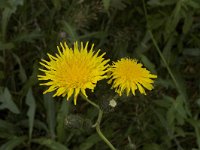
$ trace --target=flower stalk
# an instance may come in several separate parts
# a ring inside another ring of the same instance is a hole
[[[83,95],[82,94],[82,98],[86,99],[85,100],[96,108],[97,108],[99,112],[98,113],[98,117],[96,123],[92,126],[95,127],[98,134],[101,139],[108,145],[111,150],[116,150],[116,149],[111,143],[104,135],[101,131],[100,127],[101,119],[102,121],[103,112],[97,104],[93,102]]]

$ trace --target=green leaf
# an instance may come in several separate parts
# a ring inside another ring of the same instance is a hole
[[[102,0],[103,4],[104,7],[107,12],[110,6],[110,0]]]
[[[25,70],[22,65],[21,62],[20,58],[15,54],[13,53],[12,52],[13,56],[17,62],[19,66],[19,77],[21,80],[23,84],[27,79],[26,73]]]
[[[51,0],[56,10],[60,10],[61,8],[61,0]]]
[[[183,95],[179,95],[176,99],[175,110],[176,108],[177,114],[177,122],[179,125],[183,125],[185,121],[185,120],[187,117],[187,111],[184,106],[185,99]]]
[[[194,17],[193,16],[193,12],[188,13],[190,12],[186,13],[186,14],[183,27],[183,33],[186,34],[190,31],[193,23]]]
[[[26,103],[29,107],[27,114],[29,122],[29,140],[31,139],[32,135],[33,128],[34,122],[34,121],[36,106],[34,97],[32,93],[32,89],[29,89],[29,90],[26,96]]]
[[[101,140],[97,134],[94,134],[90,136],[79,146],[79,149],[84,150],[88,150],[92,148],[92,146],[93,146],[99,142]]]
[[[186,135],[186,133],[182,127],[177,127],[175,128],[176,136],[180,136],[185,137]]]
[[[194,57],[200,56],[200,48],[186,48],[183,50],[183,54],[187,56],[196,56]]]
[[[19,43],[24,42],[33,43],[34,41],[35,40],[41,38],[42,36],[41,32],[39,30],[35,30],[29,33],[30,32],[24,32],[19,34],[15,37],[14,41]]]
[[[10,4],[11,4],[13,8],[12,9],[14,13],[16,11],[16,7],[19,5],[23,5],[23,1],[25,0],[8,0]]]
[[[185,121],[187,118],[187,111],[185,107],[184,106],[184,101],[185,103],[184,96],[182,95],[178,95],[180,96],[177,96],[176,100],[174,100],[172,104],[167,113],[167,120],[169,124],[170,125],[171,125],[175,124],[175,120],[176,120],[178,125],[183,125]]]
[[[1,71],[0,69],[0,80],[4,79],[5,77],[4,71]]]
[[[0,0],[0,8],[8,8],[6,7],[11,8],[11,4],[7,1],[9,0]]]
[[[154,103],[160,107],[167,108],[165,109],[170,108],[171,104],[171,102],[167,100],[163,99],[159,100],[155,100]]]
[[[0,42],[0,50],[6,50],[4,49],[8,50],[12,49],[16,46],[14,44],[10,42],[8,43],[3,43],[1,40]]]
[[[29,89],[30,88],[38,83],[37,74],[38,76],[38,62],[35,62],[33,65],[33,70],[31,76],[30,75],[28,79],[24,84],[22,89],[21,90],[23,98],[25,96],[26,96],[27,93]]]
[[[157,72],[155,70],[155,66],[146,56],[141,54],[140,58],[141,56],[141,59],[142,63],[143,61],[144,66],[148,68],[151,72]]]
[[[46,109],[47,121],[50,132],[51,138],[54,139],[55,139],[55,128],[56,124],[55,113],[55,103],[52,97],[52,96],[53,95],[48,93],[44,95],[44,104]]]
[[[34,128],[41,130],[44,130],[47,134],[48,132],[48,128],[46,124],[42,119],[41,121],[36,119],[34,121]]]
[[[174,126],[175,122],[174,124],[176,117],[176,112],[173,105],[170,105],[172,106],[168,109],[167,114],[167,121],[170,126]]]
[[[3,10],[1,23],[1,27],[3,39],[4,40],[6,39],[6,35],[7,25],[12,14],[13,13],[15,12],[18,6],[18,5],[22,5],[23,4],[23,0],[9,0],[8,3],[9,1],[9,5],[12,7],[7,7]]]
[[[111,0],[110,5],[110,7],[112,7],[119,10],[122,10],[126,8],[126,6],[125,2],[128,3],[128,1],[122,0]]]
[[[74,42],[78,40],[78,35],[77,35],[75,27],[68,23],[69,22],[63,21],[62,20],[63,28],[62,29],[68,34],[71,40],[71,42]]]
[[[57,133],[57,137],[59,142],[64,142],[65,139],[66,141],[66,132],[64,132],[66,127],[65,126],[65,117],[68,115],[70,106],[71,103],[67,103],[66,99],[64,99],[62,103],[61,107],[57,115],[57,129],[56,127]]]
[[[196,0],[190,0],[186,2],[188,3],[187,4],[193,8],[194,9],[199,9],[200,7],[200,2]]]
[[[7,132],[0,130],[0,138],[3,139],[7,139],[11,137],[12,136],[14,135]]]
[[[26,139],[26,137],[24,136],[20,137],[14,137],[10,139],[9,140],[9,141],[5,143],[2,145],[1,144],[0,150],[12,150],[16,147],[21,145]]]
[[[174,0],[168,0],[164,1],[160,0],[150,0],[146,3],[151,6],[163,6],[172,5],[176,3],[176,1]]]
[[[90,32],[86,34],[79,36],[80,40],[83,40],[89,38],[96,38],[101,40],[105,40],[105,39],[108,35],[108,33],[104,31],[100,31],[96,32]]]
[[[171,15],[168,19],[166,23],[165,29],[166,33],[165,35],[166,35],[165,39],[167,39],[175,33],[175,29],[177,25],[183,16],[182,15],[183,11],[184,11],[183,7],[184,3],[184,1],[178,1],[176,4],[176,6],[173,11]]]
[[[17,129],[15,125],[7,121],[3,120],[0,119],[0,133],[1,131],[0,138],[2,135],[2,133],[6,133],[8,136],[13,135],[16,133]]]
[[[148,17],[148,21],[149,25],[152,30],[156,30],[157,28],[157,31],[160,27],[161,29],[163,25],[165,25],[167,17],[166,15],[159,13],[155,13],[157,14],[153,14],[149,16]]]
[[[192,118],[191,118],[187,120],[194,128],[195,129],[196,139],[198,146],[199,150],[200,148],[200,121]]]
[[[162,148],[157,144],[153,143],[151,144],[145,144],[143,150],[163,150],[163,148]]]
[[[163,55],[169,65],[174,62],[172,59],[172,54],[174,54],[170,51],[172,51],[172,48],[175,42],[176,42],[174,37],[172,36],[167,42],[163,50]]]
[[[180,71],[176,71],[172,70],[172,72],[175,78],[177,83],[178,83],[178,87],[180,88],[178,88],[180,95],[176,98],[181,98],[183,102],[182,106],[183,104],[184,106],[183,105],[185,112],[186,110],[187,115],[191,116],[191,112],[187,101],[188,97],[187,92],[186,86],[187,88],[185,81],[185,79],[184,79],[182,74],[180,74]]]
[[[160,86],[162,86],[166,88],[173,88],[174,86],[173,82],[171,81],[173,80],[167,79],[158,78],[157,80],[156,78],[156,84]]]
[[[37,143],[41,145],[45,146],[52,150],[70,150],[64,145],[62,145],[62,144],[50,139],[44,138],[39,138],[37,139],[33,139],[32,142]]]
[[[12,97],[8,89],[9,88],[5,88],[3,92],[0,96],[0,101],[2,104],[0,106],[0,110],[3,109],[7,108],[8,109],[12,112],[16,114],[19,114],[20,112],[16,104],[13,102]]]

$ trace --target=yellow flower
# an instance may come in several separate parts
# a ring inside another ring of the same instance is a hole
[[[146,95],[144,88],[151,90],[153,89],[153,84],[152,86],[153,80],[149,78],[157,78],[157,75],[154,75],[149,72],[146,68],[142,68],[142,64],[137,62],[137,60],[133,59],[126,58],[122,58],[122,59],[118,61],[113,63],[113,64],[109,69],[110,75],[109,75],[111,79],[107,82],[110,84],[112,83],[112,88],[114,88],[117,93],[121,96],[124,90],[126,91],[127,96],[129,95],[130,91],[135,95],[135,90],[139,89],[140,93]]]
[[[63,96],[63,97],[67,95],[67,101],[74,93],[74,103],[76,106],[77,97],[80,92],[87,97],[85,89],[90,89],[93,91],[96,85],[97,81],[107,78],[106,74],[108,65],[107,64],[109,60],[104,60],[103,55],[104,57],[105,53],[99,56],[100,49],[95,54],[93,50],[94,44],[93,44],[88,52],[88,41],[84,47],[82,41],[79,48],[78,43],[79,42],[75,42],[73,48],[69,48],[65,42],[64,44],[60,43],[61,49],[57,45],[58,53],[54,56],[47,54],[50,60],[51,61],[47,61],[43,59],[41,60],[40,64],[46,68],[44,69],[40,69],[43,73],[43,75],[38,75],[38,79],[47,82],[39,84],[41,85],[45,85],[50,87],[44,92],[44,94],[48,92],[56,91],[54,96]]]

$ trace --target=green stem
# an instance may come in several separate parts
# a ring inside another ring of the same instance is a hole
[[[100,124],[103,113],[103,111],[99,109],[99,113],[98,118],[96,124],[96,130],[98,134],[105,143],[109,146],[111,150],[117,150],[115,148],[110,142],[103,134],[100,129]]]
[[[182,91],[177,81],[170,68],[160,49],[154,37],[149,25],[147,15],[148,17],[147,12],[144,0],[143,1],[143,6],[146,20],[147,24],[147,31],[148,31],[152,41],[155,47],[163,62],[166,67],[166,68],[170,75],[175,85],[179,92],[180,93],[182,93]]]
[[[111,150],[116,150],[116,149],[104,135],[101,131],[100,127],[101,119],[102,121],[103,112],[97,104],[93,102],[83,95],[82,96],[83,98],[92,105],[96,108],[99,110],[97,111],[99,111],[97,120],[94,126],[96,127],[96,130],[101,139],[109,146]]]
[[[176,79],[173,74],[168,64],[161,51],[160,48],[159,48],[157,43],[151,31],[149,29],[149,33],[153,42],[155,47],[161,58],[166,67],[166,68],[168,71],[176,87],[181,94],[181,90],[177,81],[176,80]]]
[[[88,102],[99,110],[100,108],[97,104],[90,100],[88,98],[83,95],[81,96]]]

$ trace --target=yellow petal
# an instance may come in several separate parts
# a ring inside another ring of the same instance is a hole
[[[78,89],[75,89],[74,100],[74,104],[75,106],[77,102],[77,98],[80,91],[79,87]]]
[[[146,94],[144,88],[139,84],[137,84],[139,90],[141,94],[147,95]]]
[[[74,89],[69,89],[67,93],[67,100],[69,100],[69,99],[72,95],[74,91]]]
[[[85,89],[81,89],[82,94],[87,98],[88,96],[86,94]]]

